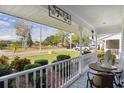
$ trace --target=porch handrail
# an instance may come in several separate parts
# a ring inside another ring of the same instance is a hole
[[[38,67],[26,70],[14,73],[0,77],[0,81],[3,81],[1,80],[12,78],[16,76],[25,74],[26,73],[30,73],[37,70],[41,69],[45,69],[45,68],[59,64],[63,62],[67,61],[78,58],[79,57],[74,57],[76,58],[64,59],[66,60],[59,61],[55,63],[50,64]]]
[[[38,67],[31,69],[19,72],[4,76],[0,77],[0,82],[4,83],[3,84],[3,87],[8,87],[8,83],[9,79],[14,79],[16,80],[12,82],[15,82],[15,87],[20,87],[20,82],[23,82],[21,81],[20,81],[20,77],[23,76],[22,78],[24,79],[25,83],[25,87],[29,87],[29,77],[30,79],[29,74],[32,73],[33,75],[33,87],[37,87],[36,83],[37,77],[41,78],[40,79],[40,87],[43,87],[43,81],[44,83],[43,76],[45,74],[45,83],[45,87],[63,87],[71,82],[69,81],[74,79],[72,78],[76,78],[79,77],[81,73],[80,72],[79,70],[81,69],[83,70],[84,65],[80,66],[80,63],[84,63],[83,60],[81,61],[80,59],[85,59],[84,56],[88,56],[92,59],[93,58],[88,55],[94,55],[94,53],[91,53],[77,57],[64,60],[56,62],[57,63],[54,63],[43,66]],[[38,72],[40,76],[38,76],[37,75],[37,71],[40,71]],[[42,71],[46,70],[45,71],[45,73]],[[94,57],[93,60],[95,60]]]

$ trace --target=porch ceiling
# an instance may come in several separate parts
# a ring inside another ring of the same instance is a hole
[[[36,22],[40,24],[43,24],[53,27],[66,31],[75,33],[79,34],[79,26],[76,22],[72,21],[70,26],[69,24],[68,26],[68,24],[55,19],[51,17],[49,17],[48,8],[48,6],[44,6],[40,5],[41,6],[37,5],[29,5],[31,6],[27,5],[28,6],[24,5],[0,5],[0,12],[3,13],[7,14],[21,18],[31,21]],[[85,34],[88,35],[89,33],[87,32],[88,30],[89,29],[85,28]]]
[[[109,5],[63,5],[65,6],[60,6],[58,7],[62,7],[62,8],[70,11],[74,13],[73,14],[79,15],[77,16],[81,18],[80,19],[84,20],[91,25],[92,25],[95,30],[96,30],[97,34],[104,34],[115,33],[119,33],[121,30],[123,15],[123,6]]]
[[[91,35],[91,30],[94,29],[96,30],[97,34],[102,34],[117,33],[121,32],[122,21],[123,17],[123,6],[112,6],[103,5],[99,6],[91,5],[62,5],[64,6],[58,5],[58,7],[59,7],[72,15],[72,23],[73,24],[69,25],[65,23],[50,17],[49,18],[48,10],[48,6],[44,6],[32,5],[28,6],[24,5],[14,6],[16,5],[1,5],[0,8],[0,12],[4,13],[18,17],[28,20],[36,22],[40,24],[44,24],[50,26],[67,31],[77,33],[79,33],[79,25],[83,27],[84,35]]]

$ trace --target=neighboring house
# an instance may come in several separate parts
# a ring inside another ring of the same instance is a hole
[[[105,52],[106,51],[110,49],[117,55],[118,55],[118,58],[120,56],[121,46],[121,34],[112,34],[108,35],[105,35],[98,38],[98,45],[100,45],[100,48],[104,48]]]

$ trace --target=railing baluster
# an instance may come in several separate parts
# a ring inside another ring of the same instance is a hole
[[[76,60],[75,58],[74,65],[74,75],[76,75]]]
[[[67,72],[66,68],[67,70],[66,63],[68,62],[65,62],[65,85],[66,83]]]
[[[70,78],[74,77],[73,76],[73,60],[71,60],[71,77]]]
[[[33,76],[34,88],[36,88],[36,71],[34,71],[33,74]]]
[[[77,70],[78,66],[77,68],[78,64],[78,59],[76,62],[76,76],[77,74]]]
[[[74,75],[76,75],[76,58],[74,61]]]
[[[61,81],[60,77],[61,73],[61,68],[59,63],[59,81],[58,79],[59,83],[59,87],[60,87]]]
[[[46,88],[48,88],[48,68],[46,68]]]
[[[16,88],[19,88],[19,76],[17,76],[16,79]]]
[[[57,65],[55,65],[55,89],[57,86]]]
[[[42,89],[42,68],[40,71],[40,86]]]
[[[74,66],[75,60],[76,59],[73,59],[73,77],[75,72]]]
[[[78,66],[77,68],[78,64],[78,59],[76,62],[76,74],[77,76],[77,72]]]
[[[77,74],[79,73],[79,69],[78,71],[79,67],[79,59],[78,57],[77,66]],[[82,69],[83,69],[83,68],[82,67]]]
[[[73,77],[75,74],[75,58],[73,61]]]
[[[72,73],[71,67],[72,69],[71,65],[72,65],[70,60],[69,64],[70,62],[70,68],[68,69],[70,69],[69,73],[70,71],[69,79],[71,79],[71,71]]]
[[[8,88],[8,80],[4,80],[4,88]]]
[[[62,86],[64,83],[64,66],[62,62]]]
[[[53,66],[51,66],[51,88],[53,88]]]
[[[74,68],[73,67],[73,63],[74,63],[72,59],[72,75],[71,79],[73,76]]]
[[[68,64],[67,63],[68,66],[68,81],[69,79],[69,61],[67,62]]]
[[[26,80],[26,88],[30,87],[28,85],[29,79],[28,81],[29,77],[28,79],[28,74],[27,72],[25,76]]]

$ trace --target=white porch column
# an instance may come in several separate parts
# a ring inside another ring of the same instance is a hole
[[[83,35],[82,34],[83,28],[79,26],[79,29],[80,33],[79,31],[80,41],[79,40],[80,45],[79,43],[80,49],[80,55],[82,55],[82,53],[83,41],[82,42],[83,38]]]
[[[95,30],[95,41],[96,51],[96,55],[97,53],[98,44],[97,41],[97,32]]]
[[[84,59],[82,55],[82,51],[83,41],[82,42],[83,35],[82,34],[83,28],[79,26],[79,30],[80,42],[80,46],[79,44],[80,48],[80,59],[79,66],[79,70],[80,76],[83,72],[83,68],[84,60],[82,59]]]
[[[72,49],[72,33],[70,33],[70,49]]]
[[[42,26],[40,29],[40,53],[41,51],[41,47],[42,35]]]
[[[95,50],[96,57],[96,61],[99,62],[98,57],[97,59],[98,49],[98,45],[97,36],[97,32],[95,30],[95,42],[96,50],[95,48],[96,52]]]
[[[124,7],[122,5],[122,23],[121,36],[121,41],[120,45],[121,44],[120,51],[121,53],[120,54],[120,58],[121,64],[120,62],[120,67],[124,68]]]
[[[121,38],[121,55],[120,60],[121,58],[121,63],[120,64],[123,69],[124,63],[124,17],[123,19],[122,25]]]

